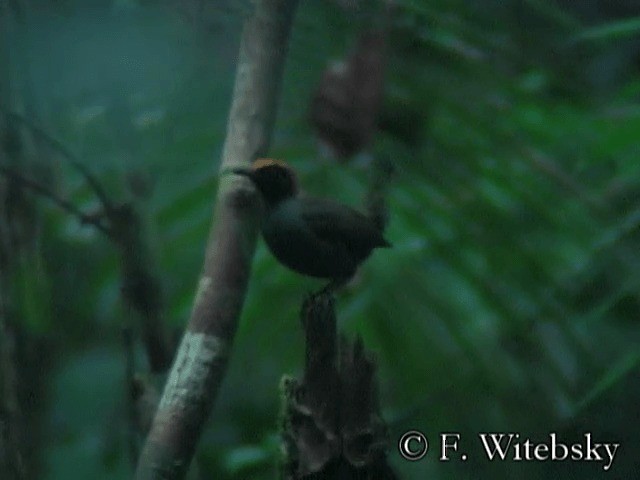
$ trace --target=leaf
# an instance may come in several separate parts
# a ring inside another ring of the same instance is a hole
[[[634,17],[603,24],[586,29],[573,39],[577,42],[601,42],[618,40],[637,36],[640,32],[640,17]]]

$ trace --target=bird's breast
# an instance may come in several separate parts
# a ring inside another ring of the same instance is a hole
[[[354,272],[357,264],[344,243],[339,241],[329,241],[316,235],[303,214],[304,203],[293,199],[281,203],[275,208],[270,209],[263,224],[262,230],[265,241],[273,254],[281,263],[299,273],[310,276],[324,278],[339,278],[350,277]]]

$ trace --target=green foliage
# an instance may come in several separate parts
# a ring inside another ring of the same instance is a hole
[[[359,334],[378,360],[382,410],[390,426],[390,459],[403,478],[601,478],[601,465],[501,463],[483,461],[475,441],[478,431],[516,431],[541,440],[551,432],[576,438],[588,431],[601,441],[623,442],[611,478],[634,478],[639,448],[637,418],[620,414],[637,405],[640,263],[640,164],[637,160],[640,119],[637,45],[624,41],[638,36],[638,18],[603,19],[591,27],[575,12],[543,0],[463,2],[406,0],[389,17],[389,50],[386,95],[393,117],[412,128],[380,132],[371,151],[391,158],[398,171],[388,197],[391,220],[386,234],[394,249],[376,252],[336,301],[340,328],[350,336]],[[54,58],[68,66],[37,83],[54,109],[50,117],[52,133],[76,151],[119,201],[132,198],[124,178],[135,168],[152,178],[153,194],[141,202],[163,283],[167,322],[178,331],[187,322],[208,234],[232,87],[241,11],[226,15],[229,25],[204,35],[173,11],[146,5],[155,15],[137,15],[129,2],[115,2],[128,7],[103,20],[119,43],[112,50],[91,36],[90,24],[99,29],[103,18],[58,18],[79,34],[72,41],[53,28],[41,30],[36,44],[52,44],[52,50],[34,51],[35,73]],[[126,478],[130,476],[125,439],[124,363],[119,329],[134,316],[120,305],[118,255],[111,244],[44,202],[43,259],[27,259],[15,283],[29,329],[56,339],[60,359],[52,368],[52,394],[46,448],[47,478]],[[282,374],[300,374],[304,347],[297,313],[306,293],[321,285],[281,268],[261,243],[255,255],[251,283],[226,378],[196,459],[203,478],[273,479],[276,473],[278,386]],[[328,61],[344,56],[369,18],[342,11],[332,2],[302,2],[293,34],[271,156],[286,158],[299,172],[305,190],[362,206],[368,174],[361,158],[344,165],[320,157],[307,121],[309,100]],[[402,431],[418,428],[435,441],[439,432],[460,432],[468,441],[470,462],[440,463],[433,451],[420,463],[402,462],[394,447]],[[61,191],[85,211],[97,206],[87,186],[66,164],[60,162]],[[121,80],[115,93],[98,77],[105,71]],[[594,67],[621,57],[623,64],[604,71]],[[99,54],[76,47],[90,37]],[[122,65],[129,52],[137,63],[134,73]],[[95,71],[80,66],[90,52]],[[128,31],[130,43],[116,34]]]
[[[632,37],[636,37],[640,32],[640,17],[636,17],[613,22],[608,22],[603,25],[601,25],[587,29],[580,33],[577,38],[582,41],[612,41]]]
[[[25,329],[31,334],[39,335],[47,332],[51,329],[50,306],[51,308],[50,286],[39,255],[33,252],[21,252],[17,262],[17,267],[10,282],[13,288],[10,294],[16,301],[16,306],[23,321]]]

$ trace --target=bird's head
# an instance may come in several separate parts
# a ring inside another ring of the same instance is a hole
[[[283,200],[294,196],[298,193],[298,189],[296,175],[292,168],[283,161],[272,159],[261,158],[256,160],[249,168],[236,168],[232,172],[249,177],[261,193],[268,205],[272,206]]]

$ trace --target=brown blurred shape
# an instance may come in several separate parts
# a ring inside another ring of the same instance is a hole
[[[361,34],[355,50],[348,59],[330,65],[325,71],[320,84],[312,100],[310,116],[312,124],[320,140],[336,158],[345,159],[359,152],[371,143],[383,94],[386,47],[385,33],[381,31],[368,31]]]

